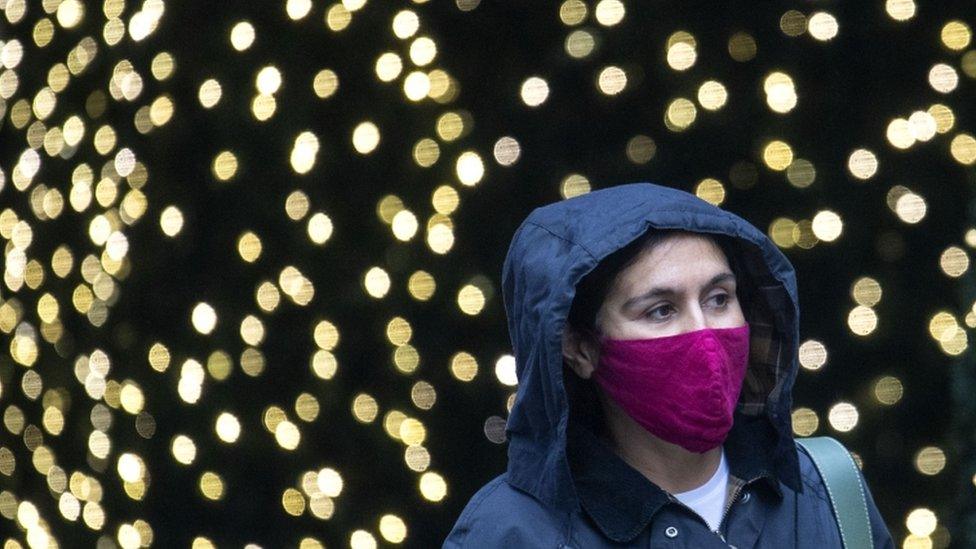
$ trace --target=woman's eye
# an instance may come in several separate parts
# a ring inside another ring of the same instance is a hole
[[[729,294],[720,294],[713,296],[713,300],[716,300],[716,305],[719,307],[723,307],[728,304],[729,299]]]
[[[645,315],[654,319],[662,319],[666,318],[671,311],[673,309],[671,305],[664,305],[652,309]]]

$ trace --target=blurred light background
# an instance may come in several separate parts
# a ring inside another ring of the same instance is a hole
[[[0,233],[3,252],[0,297],[0,529],[4,547],[371,547],[439,545],[473,491],[505,468],[504,426],[517,384],[497,282],[508,243],[519,222],[536,206],[621,182],[652,181],[685,189],[753,221],[781,247],[799,271],[803,342],[793,418],[796,435],[834,435],[855,452],[899,548],[976,545],[976,376],[970,338],[976,323],[976,290],[971,263],[976,242],[975,13],[971,2],[868,1],[684,2],[609,0],[546,2],[319,0],[239,2],[0,0]]]

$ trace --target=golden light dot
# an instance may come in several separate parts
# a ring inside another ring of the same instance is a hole
[[[580,174],[570,174],[564,178],[560,184],[560,193],[563,198],[570,198],[588,193],[591,189],[589,181],[586,177]]]
[[[318,417],[320,410],[320,405],[318,400],[312,395],[308,393],[302,393],[297,397],[294,408],[298,417],[304,421],[309,422],[313,421]]]
[[[952,50],[959,51],[964,49],[970,44],[972,37],[971,30],[967,24],[958,20],[948,22],[944,25],[940,33],[942,42],[946,47]]]
[[[730,37],[728,44],[728,51],[733,60],[740,62],[745,62],[754,58],[756,54],[757,50],[756,42],[750,34],[743,32],[737,32]]]
[[[891,145],[898,149],[906,149],[915,143],[916,139],[910,123],[906,119],[900,118],[896,118],[889,123],[886,130],[886,136]]]
[[[350,540],[349,544],[351,549],[377,549],[377,543],[374,536],[365,530],[355,530],[350,536]]]
[[[142,479],[145,474],[145,467],[141,458],[135,454],[129,453],[123,453],[119,458],[117,464],[117,470],[119,475],[124,481],[131,482],[136,482]]]
[[[886,4],[885,8],[888,15],[897,21],[906,21],[914,16],[917,8],[914,0],[886,0]]]
[[[935,119],[927,111],[915,111],[909,117],[908,121],[910,130],[914,139],[924,142],[930,140],[937,132],[937,125]]]
[[[433,386],[424,381],[418,381],[411,389],[411,400],[413,401],[414,405],[423,410],[430,410],[436,401],[436,392]]]
[[[728,97],[728,93],[724,85],[714,80],[708,80],[699,87],[697,96],[699,103],[704,108],[708,110],[717,110],[725,105]]]
[[[337,32],[344,30],[351,23],[352,17],[352,13],[346,6],[341,3],[335,3],[327,11],[325,15],[325,21],[330,30]]]
[[[801,158],[797,158],[787,167],[787,178],[791,185],[798,188],[805,188],[809,186],[815,181],[816,175],[816,169],[810,161]]]
[[[440,138],[445,141],[452,141],[460,137],[465,130],[464,118],[456,112],[447,112],[439,117],[436,124],[436,130]]]
[[[312,4],[311,0],[287,0],[286,7],[286,11],[289,18],[293,20],[299,20],[305,17],[309,12],[311,10]]]
[[[235,443],[239,438],[241,430],[241,426],[239,421],[236,416],[227,412],[223,412],[217,417],[215,424],[215,430],[219,438],[223,441],[229,443]]]
[[[200,87],[198,93],[198,98],[202,106],[208,109],[213,107],[220,101],[222,94],[222,89],[220,83],[215,79],[207,79]]]
[[[301,174],[307,173],[314,167],[317,155],[320,145],[318,137],[313,133],[309,131],[302,131],[295,139],[290,155],[290,163],[292,168],[296,173]]]
[[[951,277],[959,277],[968,270],[970,263],[969,257],[963,249],[956,246],[950,246],[940,255],[940,267],[945,274]]]
[[[433,472],[427,472],[420,476],[419,484],[419,488],[423,497],[429,501],[436,502],[443,500],[447,493],[447,484],[441,475]]]
[[[143,410],[145,403],[145,397],[142,391],[136,384],[127,381],[121,389],[119,397],[122,408],[127,412],[133,415],[139,414]]]
[[[763,160],[769,168],[778,171],[786,170],[793,161],[793,152],[791,147],[786,142],[775,140],[769,143],[764,147],[763,154]]]
[[[239,237],[237,245],[239,254],[244,261],[251,263],[255,261],[260,257],[262,250],[262,244],[260,238],[252,232],[249,231],[244,233]]]
[[[506,166],[512,166],[518,159],[521,153],[521,146],[515,138],[509,136],[505,136],[497,140],[493,148],[494,159],[501,165]]]
[[[585,30],[575,30],[567,36],[564,46],[566,53],[572,57],[578,59],[583,58],[591,54],[595,48],[596,42],[593,35]]]
[[[406,539],[407,533],[406,525],[400,517],[388,514],[380,518],[379,525],[380,533],[386,541],[397,544],[401,543]]]
[[[802,35],[806,31],[807,25],[807,18],[802,12],[795,10],[787,10],[781,17],[779,22],[780,28],[786,36],[795,37]]]
[[[857,149],[849,155],[847,166],[850,173],[859,179],[864,180],[869,179],[877,173],[878,165],[878,161],[876,155],[872,152],[866,149]]]
[[[831,427],[840,432],[846,432],[850,431],[857,425],[859,416],[858,412],[854,405],[846,402],[839,402],[830,408],[828,415],[828,421]]]
[[[408,446],[405,451],[404,456],[405,462],[410,470],[417,472],[421,472],[426,471],[430,464],[430,453],[422,446]]]
[[[697,59],[697,53],[694,45],[686,41],[677,41],[668,47],[666,57],[668,65],[673,69],[680,71],[686,70],[692,67],[695,63]]]
[[[226,181],[234,177],[237,172],[238,166],[238,161],[236,156],[230,151],[221,151],[215,158],[212,165],[212,170],[215,177],[221,181]]]
[[[849,327],[854,334],[861,336],[866,336],[873,332],[877,327],[878,317],[874,310],[869,307],[860,305],[853,308],[850,312],[847,319]]]
[[[458,179],[463,185],[472,186],[480,182],[484,176],[485,170],[484,163],[479,154],[473,151],[465,151],[457,158],[455,169]]]
[[[419,19],[415,12],[408,10],[402,10],[395,15],[392,22],[392,29],[396,37],[400,39],[405,39],[414,35],[419,30]]]
[[[163,95],[154,100],[150,107],[149,115],[151,123],[156,126],[163,126],[171,119],[174,112],[174,106],[172,100],[167,96]]]
[[[534,76],[525,80],[522,84],[520,90],[520,95],[523,103],[530,107],[536,107],[545,102],[549,94],[549,87],[547,82],[543,78]]]
[[[207,471],[202,474],[199,483],[199,487],[205,498],[212,500],[218,500],[222,498],[224,494],[224,483],[221,477],[217,474],[213,472]]]
[[[816,340],[807,340],[799,346],[799,361],[801,366],[806,369],[813,370],[817,370],[824,366],[827,360],[828,354],[824,344]]]
[[[315,74],[313,81],[313,90],[317,97],[324,99],[332,96],[338,90],[339,84],[338,75],[333,71],[328,69],[324,69]]]
[[[400,317],[395,317],[387,323],[386,330],[387,339],[394,345],[403,345],[409,342],[413,333],[412,328],[408,321]]]
[[[823,241],[830,242],[835,240],[841,235],[843,228],[843,223],[839,215],[832,211],[828,210],[822,210],[815,215],[812,221],[812,229],[816,237]]]
[[[878,303],[882,296],[882,289],[879,283],[875,279],[868,277],[861,277],[852,285],[851,292],[852,298],[860,305],[867,307],[872,307]]]
[[[399,240],[404,241],[408,241],[416,235],[419,226],[415,215],[408,210],[402,210],[393,217],[391,225],[394,236]]]
[[[255,78],[255,84],[256,88],[261,95],[270,96],[278,91],[282,83],[282,77],[280,72],[276,67],[268,65],[262,68],[257,74]]]
[[[114,149],[117,141],[117,137],[114,129],[107,125],[104,125],[97,130],[93,140],[96,151],[102,155],[106,155]]]
[[[666,110],[665,117],[665,122],[666,126],[669,130],[679,132],[685,130],[695,121],[697,114],[697,110],[693,102],[684,98],[678,98],[670,102]]]
[[[365,393],[361,393],[354,398],[352,407],[354,416],[356,420],[362,423],[370,423],[375,420],[379,412],[378,404],[373,397]]]
[[[616,95],[623,91],[627,84],[627,76],[624,70],[615,66],[608,66],[599,73],[597,81],[598,86],[601,92],[607,95]]]
[[[948,106],[940,104],[934,104],[927,109],[928,114],[935,120],[936,132],[942,134],[946,133],[953,128],[955,121],[955,116],[953,112]]]
[[[785,73],[781,72],[772,72],[764,79],[764,89],[767,103],[772,110],[779,113],[786,113],[792,110],[797,104],[798,99],[793,81],[791,77]]]
[[[838,33],[839,25],[835,17],[829,13],[825,12],[816,12],[809,17],[808,22],[808,31],[816,40],[827,41],[833,39]]]
[[[306,193],[300,190],[295,190],[288,195],[285,202],[285,210],[288,217],[294,221],[300,220],[307,215],[310,205],[309,199]]]
[[[325,495],[332,498],[338,497],[342,492],[344,484],[342,477],[336,470],[327,467],[318,471],[316,479],[317,486],[320,492]]]
[[[405,96],[412,101],[419,101],[429,95],[431,91],[431,81],[429,76],[425,73],[421,71],[413,71],[407,75],[403,82],[403,88]]]
[[[906,526],[912,535],[927,539],[936,529],[938,522],[936,515],[930,509],[924,508],[916,508],[910,512],[906,518]],[[931,547],[931,540],[928,545]]]
[[[284,420],[277,425],[274,431],[276,441],[284,450],[293,450],[297,448],[300,442],[300,433],[296,425],[290,421]]]
[[[928,75],[929,84],[935,90],[941,93],[950,93],[958,87],[959,78],[958,74],[953,66],[943,63],[938,63],[931,68]]]
[[[936,340],[944,342],[951,340],[958,328],[958,323],[955,318],[951,313],[945,311],[941,311],[933,315],[929,323],[929,333]]]
[[[371,267],[364,276],[363,283],[367,292],[371,297],[378,298],[382,298],[388,293],[391,284],[389,276],[386,271],[378,267]]]
[[[560,5],[559,12],[559,16],[562,23],[568,26],[578,25],[584,21],[587,15],[587,7],[585,3],[580,0],[566,0]]]
[[[251,47],[255,39],[255,29],[251,23],[246,21],[242,21],[235,24],[230,33],[230,40],[233,48],[238,51],[243,51]]]
[[[286,488],[282,495],[281,502],[286,513],[293,516],[300,516],[305,510],[305,505],[306,505],[304,496],[296,488]]]
[[[73,28],[79,24],[84,17],[85,13],[84,5],[78,0],[65,0],[58,5],[56,12],[56,17],[60,25],[65,28]]]
[[[723,203],[726,196],[726,192],[722,183],[716,179],[706,178],[699,182],[695,188],[695,195],[713,205],[717,206]]]
[[[962,133],[954,137],[950,144],[950,152],[954,159],[961,164],[966,165],[971,165],[976,164],[976,139],[971,135]]]
[[[384,82],[389,82],[394,80],[402,73],[403,65],[400,56],[393,52],[387,52],[380,55],[375,64],[375,71],[379,79]]]
[[[618,0],[601,0],[595,7],[595,16],[598,23],[604,26],[613,26],[619,23],[624,18],[625,12],[624,4]]]
[[[462,312],[469,315],[477,315],[483,310],[486,300],[484,293],[480,288],[472,284],[467,284],[460,289],[457,296],[457,303]]]
[[[412,42],[409,48],[409,55],[412,62],[418,66],[423,66],[428,64],[433,61],[437,53],[436,43],[428,37],[419,37]]]
[[[206,335],[211,333],[216,326],[217,318],[216,311],[208,303],[200,302],[195,305],[192,311],[191,320],[195,330],[200,333]]]
[[[321,245],[328,241],[332,235],[333,231],[333,225],[331,220],[325,213],[317,212],[308,220],[307,230],[310,240],[316,244]]]
[[[352,134],[352,142],[356,151],[361,154],[368,154],[375,150],[380,141],[380,132],[378,127],[373,123],[368,120],[357,125]]]
[[[394,356],[394,363],[396,367],[400,372],[408,374],[416,370],[419,363],[419,354],[415,348],[408,344],[395,347]]]
[[[906,192],[896,199],[894,210],[897,216],[904,222],[912,224],[918,223],[925,217],[927,210],[927,205],[924,199],[920,196],[912,192]]]
[[[645,164],[651,160],[656,153],[656,145],[652,138],[645,135],[636,135],[629,140],[626,147],[626,154],[629,160],[635,164]]]
[[[452,356],[450,368],[453,376],[457,379],[464,382],[469,382],[474,379],[478,371],[478,367],[476,359],[470,354],[462,351]]]
[[[792,425],[793,432],[798,436],[804,437],[812,435],[816,431],[819,426],[819,419],[816,413],[812,409],[800,407],[793,411],[791,415]]]
[[[408,290],[412,297],[419,301],[427,301],[432,297],[436,289],[435,278],[425,271],[417,271],[412,274],[408,280]]]
[[[506,386],[515,386],[518,384],[516,362],[514,356],[507,354],[502,356],[496,361],[494,370],[497,379],[502,384]]]
[[[423,443],[426,438],[426,428],[419,420],[407,417],[401,422],[398,431],[399,437],[406,445],[418,445]]]
[[[421,168],[428,168],[436,164],[441,155],[441,149],[437,142],[432,139],[426,137],[418,141],[413,148],[413,159]]]
[[[921,449],[915,456],[915,463],[917,470],[923,474],[930,476],[936,475],[942,471],[946,464],[946,457],[943,451],[939,447],[930,446]]]
[[[903,397],[903,387],[902,383],[898,378],[891,376],[883,376],[874,383],[874,394],[876,399],[881,403],[887,405],[892,405],[898,402]]]
[[[148,353],[148,361],[153,369],[158,372],[163,372],[168,369],[171,357],[168,348],[164,345],[160,343],[154,343]]]

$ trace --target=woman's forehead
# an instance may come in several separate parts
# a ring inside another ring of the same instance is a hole
[[[695,233],[678,233],[660,242],[655,246],[638,254],[633,262],[620,272],[612,291],[617,292],[625,292],[657,285],[681,287],[689,285],[697,285],[709,280],[719,273],[730,271],[729,263],[722,249],[712,237]]]

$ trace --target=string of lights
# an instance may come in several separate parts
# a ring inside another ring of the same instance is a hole
[[[929,548],[976,540],[965,516],[976,514],[976,466],[970,432],[976,413],[950,403],[973,385],[970,334],[976,326],[971,260],[976,238],[971,211],[976,155],[973,120],[976,61],[971,4],[959,1],[925,5],[909,0],[871,2],[673,3],[600,0],[529,3],[348,0],[215,3],[118,0],[0,0],[0,234],[4,248],[0,292],[0,530],[5,548],[92,545],[107,547],[433,546],[439,544],[474,490],[505,468],[505,422],[518,386],[497,282],[508,240],[531,208],[609,185],[643,180],[682,187],[763,227],[798,269],[803,316],[793,426],[797,436],[830,434],[853,450],[900,547]]]

